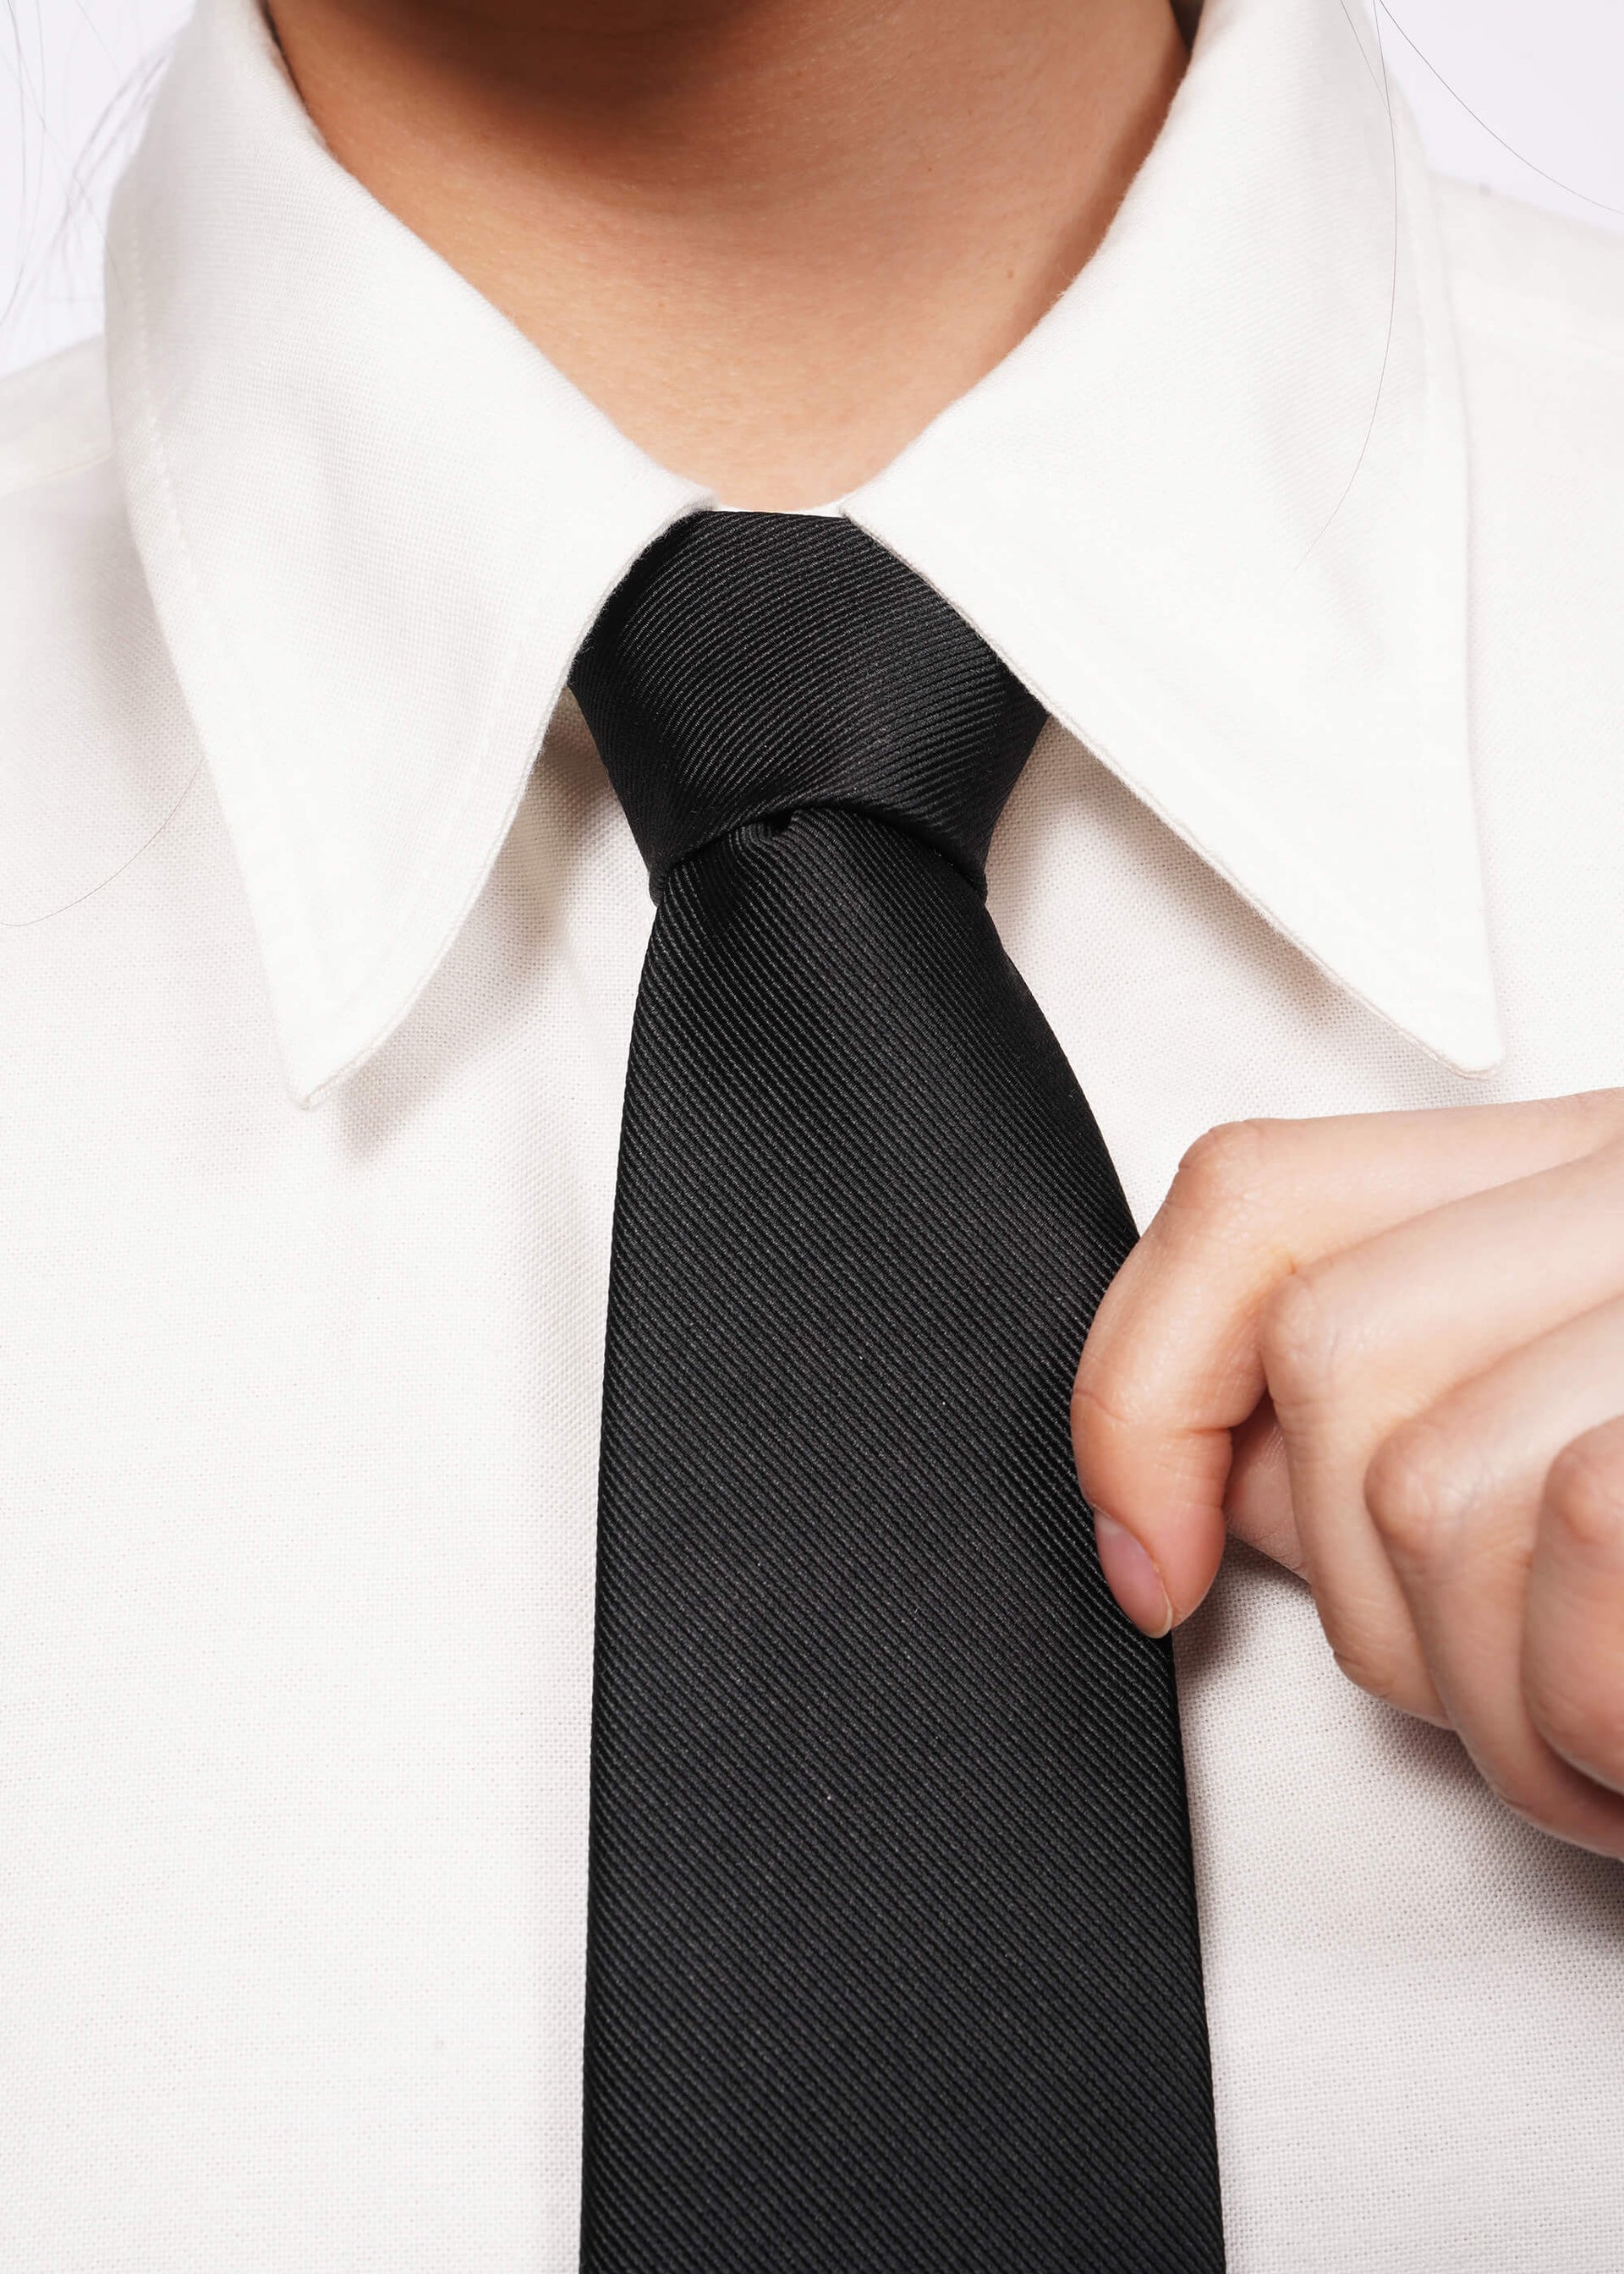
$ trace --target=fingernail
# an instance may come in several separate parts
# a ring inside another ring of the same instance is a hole
[[[1104,1576],[1119,1607],[1140,1630],[1154,1639],[1168,1634],[1173,1623],[1171,1606],[1152,1560],[1132,1534],[1116,1520],[1099,1511],[1094,1517],[1097,1552]]]

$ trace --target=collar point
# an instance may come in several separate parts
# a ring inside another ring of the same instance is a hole
[[[362,1035],[352,1028],[342,1033],[330,1024],[321,1029],[304,1025],[296,1034],[287,1023],[281,1024],[278,1041],[284,1086],[292,1103],[303,1111],[316,1112],[351,1081],[386,1043],[398,1020],[381,1029],[374,1025]]]
[[[1495,995],[1485,981],[1483,990],[1474,990],[1470,999],[1458,999],[1446,1005],[1430,1005],[1419,1012],[1412,1005],[1402,1009],[1373,1004],[1378,1012],[1455,1075],[1472,1081],[1484,1081],[1501,1070],[1507,1054]]]

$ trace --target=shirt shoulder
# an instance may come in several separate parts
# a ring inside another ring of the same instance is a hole
[[[103,345],[100,338],[89,340],[0,380],[0,502],[89,469],[110,457],[112,444]]]
[[[1489,190],[1440,178],[1435,181],[1436,202],[1458,325],[1467,333],[1494,333],[1536,360],[1579,358],[1624,370],[1624,233],[1579,222]]]

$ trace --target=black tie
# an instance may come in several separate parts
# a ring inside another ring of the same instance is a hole
[[[571,681],[648,863],[658,909],[640,987],[626,1094],[610,1291],[600,1492],[586,2035],[583,2266],[587,2274],[1214,2274],[1223,2254],[1189,1836],[1169,1649],[1132,1632],[1100,1579],[1069,1451],[1068,1393],[1088,1321],[1134,1235],[1112,1164],[1069,1066],[985,913],[983,862],[996,817],[1042,723],[1039,707],[973,631],[912,571],[842,518],[710,512],[680,524],[648,551],[609,599]]]

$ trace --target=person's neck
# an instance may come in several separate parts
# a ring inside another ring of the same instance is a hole
[[[866,480],[1024,336],[1092,254],[1162,122],[1186,57],[1168,0],[268,0],[277,34],[301,95],[337,160],[512,320],[650,456],[734,504],[782,509],[832,501]]]

